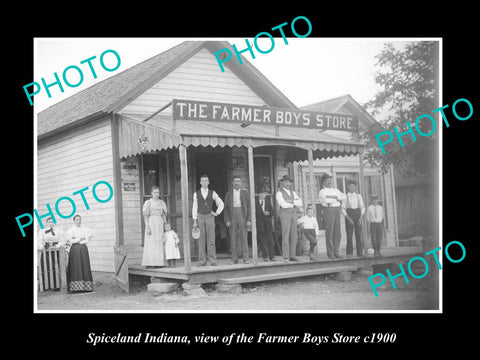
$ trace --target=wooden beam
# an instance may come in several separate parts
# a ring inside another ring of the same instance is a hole
[[[253,148],[250,144],[248,147],[248,161],[249,183],[249,189],[251,214],[252,242],[252,252],[253,264],[258,265],[258,257],[257,234],[256,222],[255,203],[255,198],[254,175],[254,169]]]
[[[311,191],[310,192],[310,201],[312,205],[315,215],[316,213],[316,204],[315,183],[313,159],[313,149],[309,148],[308,151],[309,170],[310,186]]]
[[[359,154],[359,172],[358,191],[362,197],[362,198],[364,202],[364,205],[367,209],[368,205],[368,200],[365,196],[363,183],[364,179],[363,155],[363,151],[362,150]],[[367,230],[365,216],[363,216],[362,221],[362,244],[364,252],[366,250],[367,236]]]
[[[116,230],[115,245],[119,247],[124,246],[123,219],[123,210],[122,191],[121,170],[121,166],[119,154],[119,146],[118,123],[118,119],[116,114],[112,113],[111,118],[111,128],[112,150],[113,174],[113,180],[115,212],[115,220]]]
[[[344,272],[349,271],[349,272],[358,270],[358,267],[350,266],[333,266],[335,267],[313,269],[292,271],[288,271],[276,273],[268,274],[257,274],[244,276],[240,277],[222,278],[218,280],[218,284],[239,284],[255,282],[276,280],[289,278],[300,277],[324,274],[330,274]]]
[[[393,218],[395,242],[395,246],[399,247],[398,230],[397,207],[396,204],[396,194],[394,176],[394,171],[392,163],[390,166],[391,187],[392,192],[393,208],[393,214],[394,214]]]
[[[139,211],[140,216],[141,232],[142,232],[141,237],[142,237],[141,246],[144,247],[145,243],[145,222],[143,214],[143,208],[145,193],[144,195],[144,190],[143,159],[143,154],[137,155],[138,161],[139,181],[140,205],[138,209]]]
[[[181,187],[182,209],[183,240],[184,265],[185,271],[191,271],[190,239],[189,212],[188,187],[188,178],[187,157],[187,153],[186,146],[182,143],[179,147],[180,166],[181,176]]]
[[[157,111],[156,111],[148,117],[145,119],[141,121],[145,122],[149,120],[164,110],[172,104],[172,101],[171,101],[168,103]]]
[[[174,219],[177,212],[176,201],[176,193],[175,189],[176,187],[175,174],[174,157],[174,152],[169,152],[168,156],[169,162],[169,200],[170,198],[169,216],[170,222],[175,222],[174,230],[178,232],[177,225],[177,220],[171,221]]]

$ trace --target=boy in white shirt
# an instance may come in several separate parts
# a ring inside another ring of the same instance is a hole
[[[306,210],[306,214],[299,219],[298,220],[298,224],[303,224],[303,231],[305,236],[310,243],[309,257],[312,262],[316,260],[314,256],[314,250],[317,244],[317,240],[316,237],[319,233],[319,228],[317,220],[314,214],[313,208],[309,205]]]
[[[384,217],[383,207],[378,204],[379,200],[377,195],[371,195],[371,205],[368,206],[366,214],[366,220],[370,225],[370,229],[372,245],[374,250],[374,257],[383,257],[380,250],[383,237],[384,229],[383,221]]]

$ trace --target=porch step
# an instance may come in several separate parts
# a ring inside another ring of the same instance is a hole
[[[222,284],[226,285],[256,282],[275,280],[283,279],[288,278],[300,277],[324,274],[336,273],[348,271],[356,271],[359,269],[357,267],[349,266],[340,266],[336,267],[333,267],[317,269],[313,269],[296,271],[267,274],[254,275],[241,277],[219,279],[217,284]]]

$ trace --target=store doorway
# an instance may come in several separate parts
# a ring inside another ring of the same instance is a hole
[[[225,201],[225,196],[228,191],[228,176],[227,155],[225,152],[211,151],[199,151],[195,153],[195,182],[194,187],[197,191],[200,187],[200,177],[204,174],[209,175],[209,188],[215,191],[222,200]],[[216,246],[217,255],[218,253],[229,253],[229,243],[227,240],[227,229],[223,220],[223,213],[215,218]]]

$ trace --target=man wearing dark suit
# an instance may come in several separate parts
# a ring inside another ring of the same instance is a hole
[[[272,233],[273,230],[272,225],[272,205],[270,197],[267,197],[267,192],[266,188],[262,188],[255,202],[256,210],[256,217],[257,237],[259,240],[259,245],[264,261],[275,261],[274,256],[274,251]]]
[[[250,218],[250,203],[248,191],[241,189],[241,177],[237,176],[233,176],[233,189],[226,194],[225,201],[224,219],[226,226],[230,229],[231,245],[231,251],[232,263],[238,263],[238,256],[239,250],[242,254],[243,263],[249,263],[248,256],[247,227],[251,225]]]

